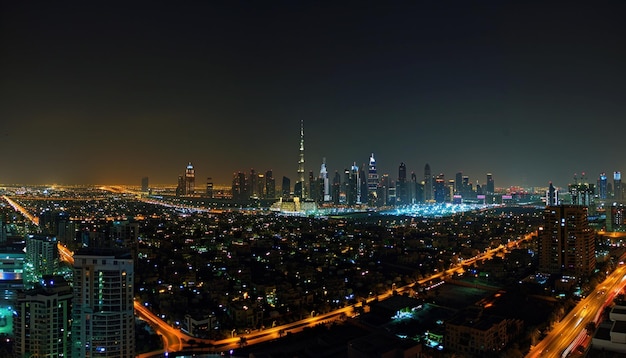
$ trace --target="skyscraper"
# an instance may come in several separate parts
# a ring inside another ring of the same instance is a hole
[[[553,185],[550,181],[548,191],[547,189],[546,204],[548,206],[554,206],[559,205],[558,192],[558,191]]]
[[[459,195],[463,195],[464,194],[463,181],[463,173],[461,172],[457,172],[455,176],[455,194]]]
[[[331,201],[330,192],[330,186],[327,169],[326,166],[326,158],[323,158],[323,161],[320,168],[320,172],[319,176],[321,188],[322,197],[322,201],[327,202]]]
[[[397,204],[404,205],[409,204],[408,196],[406,170],[406,166],[404,162],[401,162],[399,166],[398,173],[398,178],[396,186],[396,192]]]
[[[614,182],[613,186],[614,194],[614,199],[620,201],[621,201],[623,196],[621,184],[621,172],[615,170],[614,175]]]
[[[284,176],[283,175],[281,187],[282,195],[283,198],[286,199],[290,197],[291,193],[290,179],[288,177]]]
[[[335,205],[340,203],[341,191],[341,176],[339,172],[337,171],[336,170],[333,179],[331,197],[332,195],[332,201]]]
[[[131,358],[135,357],[133,290],[134,275],[133,262],[130,251],[124,250],[87,248],[78,250],[74,256],[74,279],[72,309],[72,357],[100,357]]]
[[[300,138],[299,152],[298,171],[297,169],[298,178],[296,184],[297,187],[300,182],[300,192],[294,195],[304,198],[306,195],[304,190],[305,184],[305,168],[304,145],[303,122],[301,119]],[[294,188],[294,194],[296,191]]]
[[[485,187],[486,193],[484,194],[494,194],[495,192],[495,186],[493,176],[491,173],[487,173],[487,177],[486,188]]]
[[[378,182],[378,176],[376,166],[376,161],[374,157],[374,153],[371,153],[369,160],[367,179],[367,185],[368,189],[367,193],[368,199],[367,199],[370,205],[375,205],[376,201],[377,190]]]
[[[434,187],[434,198],[435,202],[440,203],[442,203],[446,201],[446,187],[445,178],[443,173],[441,173],[436,177]]]
[[[209,177],[207,178],[206,187],[206,194],[207,198],[213,198],[214,194],[214,188],[213,181],[211,177]]]
[[[265,190],[266,196],[264,197],[271,199],[275,199],[276,197],[276,185],[272,170],[267,170],[265,176]]]
[[[544,210],[544,224],[539,233],[538,253],[539,257],[539,271],[554,274],[567,274],[579,276],[591,274],[595,267],[595,242],[594,231],[590,228],[587,218],[587,207],[579,205],[560,205],[556,206],[547,206]]]
[[[143,177],[141,181],[141,191],[145,193],[149,191],[149,178],[147,177]]]
[[[432,202],[434,198],[433,187],[433,178],[432,178],[430,165],[428,163],[425,165],[424,172],[424,190],[423,188],[424,196],[424,201],[427,202]]]
[[[601,173],[598,179],[598,195],[599,199],[607,199],[607,177],[605,172]]]
[[[189,162],[186,168],[185,175],[185,188],[184,195],[193,195],[195,190],[195,171],[193,166],[191,162]]]

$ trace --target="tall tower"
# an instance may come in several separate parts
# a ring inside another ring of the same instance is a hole
[[[74,256],[74,279],[72,309],[72,357],[104,357],[135,358],[133,290],[134,275],[133,262],[130,251],[122,249],[100,249],[87,248],[78,250]]]
[[[195,186],[195,171],[193,166],[191,162],[190,161],[186,168],[184,180],[185,187],[184,191],[184,195],[192,195],[194,194]]]
[[[376,201],[376,194],[378,183],[378,177],[376,165],[376,161],[374,157],[374,153],[372,153],[369,159],[368,172],[367,176],[368,198],[370,205],[374,205]]]
[[[299,155],[298,168],[297,172],[298,182],[295,184],[300,183],[302,189],[301,196],[302,198],[306,197],[305,190],[304,191],[305,185],[305,168],[304,145],[303,120],[301,120],[300,136]]]
[[[331,200],[330,193],[330,184],[327,170],[326,165],[326,158],[323,158],[323,161],[321,165],[319,177],[321,186],[322,186],[322,201],[327,202]]]
[[[433,190],[433,179],[431,175],[431,169],[428,163],[425,165],[424,172],[424,201],[426,202],[430,202],[434,199]]]
[[[593,230],[589,225],[587,217],[587,207],[579,205],[560,205],[556,206],[547,206],[544,210],[544,224],[539,233],[539,244],[538,248],[539,264],[539,271],[554,274],[572,274],[578,276],[586,275],[592,273],[595,268],[595,239]]]

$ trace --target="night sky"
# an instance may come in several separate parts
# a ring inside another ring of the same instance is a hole
[[[202,187],[207,176],[217,184],[230,184],[234,171],[273,171],[278,183],[283,175],[296,182],[300,121],[304,121],[306,172],[312,169],[317,177],[324,156],[331,176],[356,162],[360,167],[374,151],[380,173],[396,178],[400,161],[422,178],[425,164],[450,179],[459,171],[484,184],[487,171],[492,173],[497,187],[513,185],[546,186],[549,180],[562,187],[584,172],[593,183],[601,172],[626,171],[626,5],[624,1],[592,2],[585,6],[569,2],[523,1],[473,1],[345,2],[279,1],[123,2],[4,1],[0,6],[0,184],[140,184],[141,177],[148,176],[151,184],[174,184],[190,161],[196,169],[196,185]]]

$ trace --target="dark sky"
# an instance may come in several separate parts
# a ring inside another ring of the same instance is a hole
[[[210,175],[217,184],[230,184],[233,172],[272,169],[275,177],[296,178],[300,120],[305,122],[306,171],[317,173],[324,156],[330,172],[365,162],[374,151],[380,172],[396,178],[400,161],[422,178],[424,165],[429,162],[434,174],[444,173],[449,180],[460,170],[473,181],[485,182],[485,173],[492,172],[497,186],[545,186],[550,181],[561,187],[572,181],[573,174],[584,172],[594,182],[600,172],[626,171],[624,151],[626,128],[626,8],[624,1],[594,2],[582,6],[572,2],[520,1],[315,2],[303,1],[109,2],[13,1],[0,4],[0,183],[115,184],[139,184],[142,176],[149,176],[151,184],[174,183],[190,160],[195,166],[198,186]]]

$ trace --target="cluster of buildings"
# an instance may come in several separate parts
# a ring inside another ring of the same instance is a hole
[[[216,198],[228,198],[237,201],[246,201],[251,199],[290,200],[296,198],[301,201],[310,201],[320,205],[343,205],[352,206],[361,205],[373,207],[405,205],[421,203],[468,202],[486,202],[486,196],[495,194],[495,185],[492,173],[487,174],[485,184],[471,183],[469,177],[460,172],[456,173],[454,179],[446,179],[443,173],[436,175],[432,172],[429,164],[425,165],[423,175],[419,176],[414,172],[408,173],[405,163],[400,163],[397,177],[393,178],[388,174],[379,175],[375,158],[372,152],[367,163],[358,166],[356,162],[341,171],[337,170],[331,175],[328,170],[325,157],[321,163],[319,173],[310,170],[305,176],[304,137],[304,130],[301,122],[299,148],[299,156],[296,179],[293,183],[289,177],[283,176],[278,184],[271,170],[261,173],[251,169],[249,173],[241,172],[234,172],[230,192],[215,191],[212,179],[207,177],[206,190],[197,190],[195,184],[195,170],[190,162],[183,173],[179,175],[175,195],[189,197],[200,196],[211,199]],[[148,192],[148,177],[143,177],[142,182],[142,191]]]
[[[123,231],[122,225],[109,223],[110,231],[91,231],[83,220],[63,214],[51,215],[47,210],[38,217],[41,227],[12,220],[0,222],[3,234],[0,243],[0,284],[4,293],[0,299],[0,333],[13,343],[10,354],[16,357],[51,356],[60,357],[135,357],[134,276],[134,265],[133,250],[122,248],[132,240],[120,235]],[[66,253],[65,261],[74,262],[71,266],[62,262],[58,245],[60,241],[70,241],[77,249],[73,255]],[[12,217],[7,207],[3,205],[1,217]],[[81,242],[91,246],[83,248]],[[60,240],[56,238],[58,234],[62,235]]]

